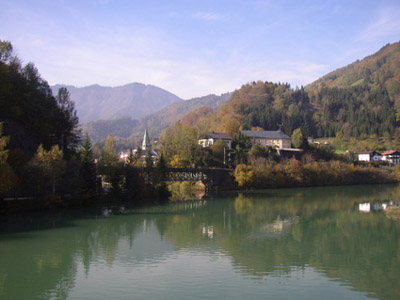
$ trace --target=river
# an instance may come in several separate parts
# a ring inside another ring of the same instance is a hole
[[[73,209],[55,212],[22,214],[0,217],[0,299],[215,299],[400,299],[400,220],[387,214],[386,208],[397,205],[400,198],[400,186],[351,186],[221,193],[208,199],[143,208],[131,208],[124,206],[90,209]]]

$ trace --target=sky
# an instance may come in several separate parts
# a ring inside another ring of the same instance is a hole
[[[177,1],[173,0],[156,1],[82,0],[0,0],[0,40],[6,40],[11,42],[17,55],[24,63],[33,62],[41,75],[50,85],[65,84],[80,87],[96,84],[114,87],[136,82],[154,85],[167,90],[184,99],[234,91],[246,83],[259,80],[264,81],[290,83],[292,87],[305,86],[329,72],[372,54],[388,43],[398,42],[400,38],[400,1],[339,0],[331,1],[228,0]]]

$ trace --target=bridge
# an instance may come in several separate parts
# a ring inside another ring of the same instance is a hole
[[[222,186],[230,177],[230,169],[216,168],[209,169],[205,168],[166,168],[166,176],[165,181],[172,181],[179,182],[188,181],[192,181],[196,182],[200,181],[204,184],[206,188],[206,192],[213,190],[217,186]],[[146,180],[150,181],[154,171],[154,168],[144,168],[144,172],[147,176]]]

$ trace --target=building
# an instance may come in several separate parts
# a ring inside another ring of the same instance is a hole
[[[240,132],[250,138],[250,142],[252,145],[257,144],[264,146],[264,147],[269,146],[273,146],[279,149],[292,149],[291,146],[291,138],[281,131],[280,130],[276,131],[254,131],[244,130]]]
[[[209,147],[213,145],[217,140],[221,140],[225,142],[227,146],[228,149],[231,149],[232,141],[231,137],[225,133],[208,132],[204,138],[198,140],[200,146],[201,145],[203,147]]]
[[[389,162],[389,164],[394,165],[400,165],[400,152],[399,152],[395,150],[390,150],[392,151],[387,151],[383,153],[382,154],[382,160],[385,161]]]
[[[367,151],[363,152],[360,152],[358,155],[358,160],[361,161],[371,162],[372,161],[381,161],[382,159],[382,155],[379,153],[375,151]]]
[[[147,130],[145,130],[144,137],[142,143],[142,150],[145,151],[149,149],[150,147],[150,142]]]
[[[151,147],[150,140],[147,130],[145,130],[145,131],[142,143],[141,148],[138,149],[128,150],[120,152],[119,157],[120,155],[120,160],[126,162],[128,158],[131,153],[135,156],[137,156],[137,151],[139,150],[140,151],[139,156],[141,159],[143,161],[148,153],[149,150],[153,161],[154,163],[157,159],[158,155],[157,151],[156,151]]]

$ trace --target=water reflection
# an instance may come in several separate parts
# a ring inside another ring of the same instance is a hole
[[[373,212],[386,211],[392,209],[399,208],[400,206],[400,202],[395,200],[386,200],[388,201],[380,202],[375,202],[371,203],[369,202],[363,203],[359,203],[359,211],[361,212],[368,213]]]
[[[109,298],[131,299],[134,294],[145,298],[204,298],[204,290],[218,299],[229,298],[227,290],[236,291],[247,299],[263,297],[269,293],[275,293],[273,298],[289,298],[290,291],[281,288],[281,284],[286,282],[306,299],[314,297],[306,292],[315,289],[315,282],[324,281],[318,292],[329,298],[339,292],[345,298],[363,299],[368,296],[383,299],[398,299],[400,292],[397,282],[400,277],[400,220],[386,218],[384,213],[371,214],[359,213],[366,210],[375,211],[386,208],[400,200],[400,189],[392,186],[370,187],[350,187],[260,191],[248,193],[227,193],[210,200],[195,201],[148,208],[134,209],[125,206],[100,209],[96,211],[65,211],[54,215],[34,214],[26,215],[16,222],[16,217],[0,219],[0,254],[0,299],[98,299],[100,290]],[[176,290],[188,293],[183,297],[176,294]],[[279,279],[273,286],[273,278]]]

